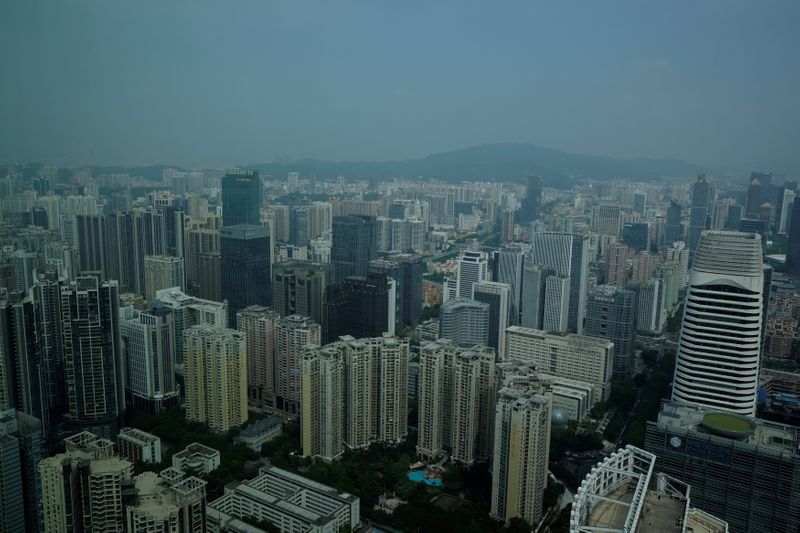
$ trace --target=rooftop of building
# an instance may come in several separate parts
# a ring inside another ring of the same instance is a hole
[[[248,437],[256,437],[268,431],[277,426],[282,425],[282,419],[276,416],[270,416],[250,423],[240,431],[239,436],[247,438]]]
[[[713,409],[667,401],[663,405],[657,421],[658,426],[666,430],[677,429],[704,434],[717,438],[735,441],[739,444],[781,455],[800,456],[800,428],[759,419],[721,413]]]
[[[161,440],[157,436],[136,428],[128,427],[120,428],[119,436],[143,445]]]
[[[181,459],[187,457],[200,456],[209,458],[219,456],[220,452],[208,446],[196,442],[191,444],[190,444],[184,449],[176,453],[175,456]]]
[[[174,485],[168,482],[168,480],[153,472],[144,472],[134,478],[136,494],[136,509],[155,517],[166,517],[180,507],[178,496],[185,492],[182,488],[190,486],[194,490],[203,492],[206,482],[194,477],[185,478]]]

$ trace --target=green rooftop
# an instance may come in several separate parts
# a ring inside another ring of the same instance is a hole
[[[702,425],[707,429],[717,433],[727,434],[732,436],[732,434],[748,434],[753,432],[755,428],[754,423],[748,419],[739,415],[724,413],[708,413],[703,416]]]

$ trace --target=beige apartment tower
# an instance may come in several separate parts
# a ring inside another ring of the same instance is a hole
[[[155,301],[157,291],[173,287],[179,287],[184,291],[185,287],[184,259],[179,257],[165,256],[145,256],[144,261],[145,285],[145,297],[150,304]]]
[[[265,307],[259,306],[251,306],[237,312],[237,329],[246,335],[247,347],[247,364],[248,400],[250,405],[259,409],[272,412],[275,405],[275,325],[278,315]]]
[[[196,325],[184,331],[186,418],[190,420],[207,424],[211,430],[221,432],[243,425],[248,419],[247,386],[247,343],[245,334],[235,330],[207,325]]]

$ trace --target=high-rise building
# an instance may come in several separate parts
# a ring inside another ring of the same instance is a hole
[[[228,304],[229,323],[234,324],[237,311],[252,305],[271,306],[271,246],[268,228],[264,226],[241,225],[223,227],[221,231],[221,283],[222,293]]]
[[[65,439],[66,451],[43,460],[39,465],[42,487],[43,531],[124,531],[125,517],[122,512],[127,495],[127,488],[133,485],[133,463],[114,455],[114,442],[83,431]]]
[[[282,413],[294,417],[300,416],[301,388],[301,359],[304,348],[309,345],[319,346],[321,342],[321,326],[308,318],[294,315],[275,320],[275,408]]]
[[[543,498],[548,480],[548,458],[553,397],[550,385],[538,380],[536,374],[520,373],[516,375],[505,375],[497,395],[495,404],[492,479],[491,516],[507,523],[514,517],[523,518],[530,524],[538,524],[543,515]]]
[[[376,220],[374,216],[366,215],[333,216],[332,229],[331,268],[331,283],[342,284],[348,276],[366,276],[369,262],[377,257],[377,235]]]
[[[394,334],[396,321],[396,282],[384,273],[368,272],[366,277],[354,276],[348,277],[341,286],[329,287],[326,304],[325,327],[324,337],[327,343],[341,336],[348,335],[363,337],[379,336],[384,333]]]
[[[11,409],[0,412],[0,530],[9,532],[20,531],[41,531],[41,482],[38,465],[40,461],[46,457],[46,444],[41,432],[41,420],[21,412]]]
[[[607,248],[606,265],[606,283],[616,285],[625,285],[627,277],[627,269],[628,247],[624,244],[618,243],[614,243]]]
[[[645,213],[646,205],[646,193],[638,191],[634,193],[633,199],[633,203],[634,211],[638,213],[643,215]]]
[[[758,218],[762,201],[761,199],[762,195],[761,191],[762,187],[760,181],[756,178],[752,178],[751,182],[748,188],[748,192],[745,216],[752,218]]]
[[[509,324],[509,286],[504,283],[486,281],[476,283],[473,287],[474,300],[485,303],[489,305],[489,317],[488,346],[494,348],[500,361],[504,360],[505,340],[505,331]]]
[[[394,280],[396,293],[395,317],[397,326],[417,322],[422,309],[422,275],[424,271],[424,264],[421,256],[410,254],[396,254],[385,258],[372,260],[369,265],[369,272],[383,273]]]
[[[610,340],[574,334],[552,333],[516,326],[507,329],[506,338],[506,359],[534,363],[541,373],[590,383],[596,386],[596,397],[592,398],[592,404],[606,400],[610,394],[613,365],[614,345]]]
[[[277,314],[262,306],[251,306],[237,312],[237,329],[245,334],[247,345],[247,367],[248,399],[251,405],[264,409],[273,409],[275,404],[275,323],[278,318]]]
[[[685,288],[688,283],[689,250],[684,242],[678,241],[670,245],[667,250],[667,261],[673,262],[678,265],[678,271],[679,289]]]
[[[592,214],[592,228],[594,232],[600,235],[605,235],[615,237],[619,237],[622,225],[621,206],[617,204],[604,204],[595,207]]]
[[[486,256],[481,252],[477,251],[465,250],[458,259],[457,276],[458,294],[459,298],[464,298],[471,299],[473,295],[473,284],[479,282],[488,280],[488,262]]]
[[[441,339],[423,346],[420,351],[419,408],[417,455],[432,460],[442,457],[465,464],[471,464],[477,460],[488,460],[491,454],[495,387],[494,379],[495,353],[491,348],[478,346],[471,348],[459,347],[447,340]]]
[[[637,300],[637,312],[636,327],[639,332],[654,334],[659,334],[662,330],[666,320],[666,311],[663,304],[664,296],[664,281],[660,279],[650,279],[639,288]]]
[[[202,324],[192,327],[184,331],[184,346],[186,419],[207,424],[212,431],[223,432],[244,425],[248,418],[247,383],[247,343],[245,335],[239,331]]]
[[[509,325],[518,325],[521,319],[522,307],[523,276],[525,261],[525,247],[513,245],[511,246],[506,246],[497,251],[495,261],[495,266],[493,279],[499,282],[509,284]]]
[[[740,222],[743,217],[743,207],[739,205],[731,205],[728,207],[728,211],[724,225],[724,229],[728,231],[738,231],[740,226]]]
[[[294,260],[286,262],[276,263],[273,268],[273,310],[281,316],[298,315],[308,317],[319,324],[323,324],[324,316],[325,293],[326,283],[326,272],[323,266],[312,262]]]
[[[223,226],[250,225],[258,225],[260,221],[260,209],[262,198],[262,183],[257,171],[245,169],[232,168],[227,170],[221,181],[222,186]]]
[[[192,476],[188,476],[176,468],[167,468],[159,474],[146,471],[134,478],[133,489],[135,496],[134,503],[125,508],[126,529],[127,533],[151,533],[155,531],[186,533],[207,530],[205,480]]]
[[[525,224],[541,218],[542,179],[539,175],[529,174],[527,184],[526,195],[522,202],[519,212],[520,223]]]
[[[585,314],[589,256],[587,252],[588,242],[586,237],[576,234],[572,234],[549,232],[544,232],[533,235],[532,261],[555,269],[558,275],[569,279],[569,310],[568,331],[582,333]]]
[[[65,378],[68,401],[68,421],[73,428],[90,430],[99,435],[112,437],[116,435],[125,409],[122,355],[120,337],[118,285],[116,281],[102,282],[95,277],[78,277],[71,285],[61,287],[61,319]]]
[[[156,291],[167,288],[178,287],[185,291],[184,261],[183,258],[166,256],[146,256],[144,261],[145,279],[145,297],[149,303],[155,301]]]
[[[800,197],[796,197],[792,204],[790,215],[790,220],[788,232],[788,236],[786,260],[786,272],[793,276],[800,276]]]
[[[700,239],[700,233],[706,229],[709,215],[709,208],[713,200],[713,196],[711,186],[706,180],[704,175],[699,175],[691,190],[691,200],[689,224],[687,232],[687,245],[691,253],[694,253]]]
[[[676,401],[696,404],[745,415],[755,415],[758,384],[763,305],[763,275],[760,237],[754,234],[733,232],[708,231],[702,233],[689,276],[689,283],[679,344],[672,398]]]
[[[515,240],[515,210],[511,209],[504,209],[501,213],[501,238],[502,242],[507,243],[511,242]]]
[[[650,227],[648,223],[642,222],[632,222],[623,224],[622,233],[622,242],[637,252],[649,250],[650,246]]]
[[[779,198],[780,202],[778,205],[779,210],[776,214],[776,225],[778,233],[783,234],[788,233],[791,224],[793,203],[796,196],[796,192],[789,189],[782,189],[781,197]]]
[[[446,301],[440,308],[439,327],[439,338],[447,339],[460,346],[488,345],[489,337],[490,312],[491,308],[490,304],[469,299],[457,298]]]
[[[130,306],[120,308],[120,335],[122,342],[121,347],[124,366],[126,402],[134,409],[157,414],[162,408],[176,406],[179,402],[179,395],[175,377],[175,329],[173,313],[168,309],[160,308],[141,313]]]
[[[309,347],[304,351],[302,361],[302,397],[301,436],[304,456],[331,460],[342,454],[345,449],[363,449],[376,442],[395,444],[404,441],[407,435],[407,414],[409,345],[407,340],[386,335],[378,338],[357,339],[347,337],[323,347]]]
[[[717,407],[704,407],[666,401],[656,421],[647,421],[645,437],[645,449],[656,456],[656,466],[663,472],[682,479],[691,486],[692,503],[699,508],[728,522],[731,531],[762,533],[796,530],[800,519],[800,438],[796,427],[729,413],[721,413]]]
[[[665,229],[663,242],[660,246],[665,246],[675,242],[684,240],[683,233],[683,229],[681,224],[682,212],[681,205],[673,200],[670,200],[670,204],[666,212]]]
[[[589,293],[587,308],[585,334],[591,336],[609,340],[614,343],[614,357],[613,378],[620,380],[629,379],[633,364],[636,330],[637,305],[635,292],[624,288],[612,285],[601,285]]]

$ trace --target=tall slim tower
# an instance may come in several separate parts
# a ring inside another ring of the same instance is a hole
[[[73,428],[90,430],[96,434],[111,437],[116,435],[125,408],[121,342],[120,336],[118,287],[116,281],[101,282],[95,277],[79,277],[72,284],[61,288],[61,319],[64,360],[64,369],[68,401],[68,419]]]
[[[796,197],[791,205],[789,216],[790,220],[788,232],[788,237],[786,263],[786,272],[791,275],[796,276],[800,276],[800,196]]]
[[[276,320],[275,331],[275,377],[276,409],[284,414],[295,417],[300,416],[301,390],[300,374],[301,370],[301,359],[304,348],[309,345],[319,346],[321,342],[321,327],[309,318],[293,315]]]
[[[528,177],[526,196],[523,200],[519,214],[520,222],[524,224],[531,222],[540,218],[541,214],[542,178],[531,173]]]
[[[624,380],[630,378],[630,373],[633,366],[634,343],[636,332],[637,304],[635,292],[615,285],[600,285],[592,291],[588,296],[585,335],[611,340],[614,344],[614,360],[613,375],[615,379]]]
[[[704,175],[699,175],[696,181],[692,186],[689,225],[687,235],[687,244],[691,253],[693,254],[699,242],[701,232],[706,228],[710,205],[712,200],[712,193],[710,184],[707,182]]]
[[[227,170],[221,181],[222,187],[223,225],[230,226],[245,224],[256,225],[260,224],[260,209],[262,197],[262,184],[258,172],[253,170],[233,168]]]
[[[160,256],[146,256],[144,261],[145,279],[145,298],[151,303],[155,301],[156,291],[167,288],[176,287],[180,287],[184,292],[186,287],[184,271],[184,260],[182,257]]]
[[[485,281],[474,284],[474,300],[485,303],[489,305],[489,321],[488,346],[494,348],[498,355],[499,360],[504,360],[505,340],[505,333],[506,329],[509,325],[509,286],[504,283]]]
[[[679,344],[672,399],[676,401],[694,404],[751,416],[755,414],[757,396],[763,302],[763,274],[760,236],[749,233],[718,231],[707,231],[702,233],[689,276],[689,283]]]
[[[369,261],[376,258],[378,245],[376,221],[375,216],[365,215],[333,216],[332,231],[331,266],[333,283],[341,284],[348,276],[366,276]]]
[[[229,323],[233,325],[238,311],[251,305],[269,306],[271,302],[271,245],[268,226],[239,225],[221,228],[221,285],[223,297],[228,300]]]
[[[275,323],[278,318],[277,314],[262,306],[251,306],[237,312],[237,329],[246,335],[247,349],[248,399],[251,404],[260,408],[274,408],[275,397]]]

